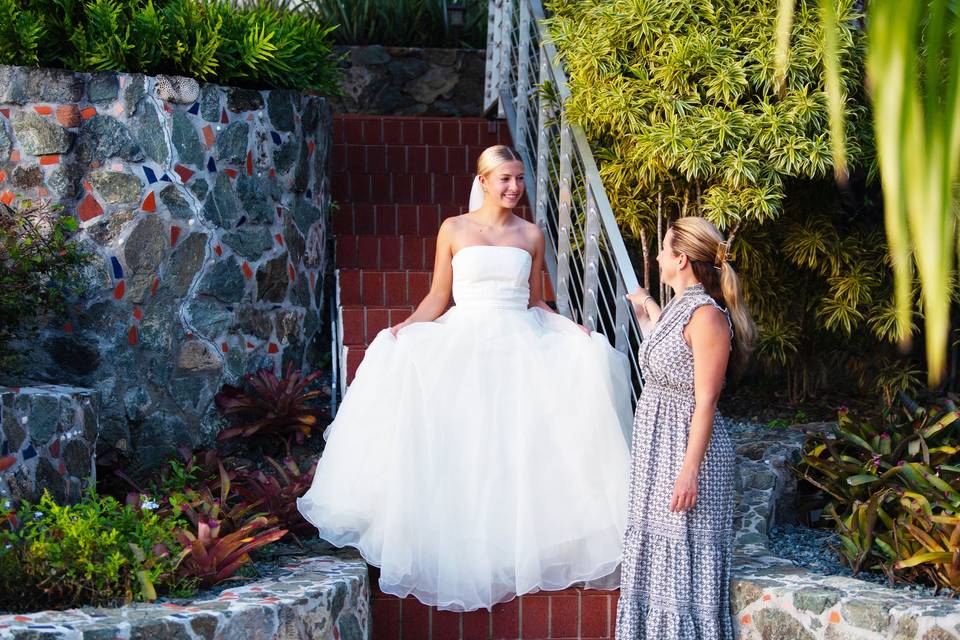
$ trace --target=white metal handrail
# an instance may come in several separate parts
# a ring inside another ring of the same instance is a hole
[[[626,293],[638,287],[638,280],[606,194],[590,146],[581,128],[568,122],[560,104],[569,96],[566,74],[543,26],[544,13],[540,0],[489,0],[488,40],[485,97],[485,110],[495,109],[507,119],[516,148],[523,159],[527,175],[528,198],[534,204],[535,220],[547,237],[547,267],[556,292],[559,312],[607,336],[613,345],[630,359],[633,402],[638,398],[642,386],[637,353],[642,337]],[[560,100],[551,100],[549,87]]]

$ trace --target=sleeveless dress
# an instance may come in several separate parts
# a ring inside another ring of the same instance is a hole
[[[639,360],[645,384],[636,409],[632,438],[632,464],[629,502],[616,633],[617,640],[679,640],[734,639],[729,599],[734,499],[734,451],[723,423],[715,415],[712,435],[699,471],[697,501],[693,509],[682,514],[668,511],[674,485],[685,455],[689,429],[694,410],[694,369],[692,352],[682,333],[696,309],[707,304],[723,310],[706,292],[702,284],[693,285],[667,304],[655,326],[640,347]]]
[[[325,433],[327,442],[310,490],[297,502],[300,512],[318,528],[320,537],[338,546],[355,546],[369,563],[380,567],[380,589],[401,598],[412,594],[426,604],[457,612],[491,606],[530,591],[563,589],[576,582],[612,579],[616,588],[626,514],[629,459],[630,399],[626,356],[613,349],[601,334],[587,335],[569,319],[528,306],[531,255],[521,248],[483,245],[463,248],[453,257],[453,293],[456,305],[435,321],[410,324],[395,337],[385,329],[371,343],[335,419]]]

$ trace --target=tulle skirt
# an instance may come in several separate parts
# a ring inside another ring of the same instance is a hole
[[[627,360],[596,332],[588,337],[568,319],[539,310],[455,306],[437,321],[408,325],[394,338],[388,330],[380,333],[369,347],[335,419],[324,434],[328,441],[310,490],[298,502],[299,511],[319,529],[320,537],[338,546],[355,546],[369,563],[380,567],[380,589],[399,597],[414,596],[426,604],[453,611],[466,611],[493,605],[536,590],[558,590],[579,582],[618,576],[627,505],[630,414]]]

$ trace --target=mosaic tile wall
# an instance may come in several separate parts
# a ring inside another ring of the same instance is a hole
[[[99,429],[96,417],[96,394],[88,389],[54,385],[21,388],[0,387],[0,502],[5,502],[10,498],[21,498],[36,502],[45,488],[59,504],[79,499],[84,489],[95,481],[94,465],[95,449]]]
[[[211,441],[221,426],[211,399],[222,383],[261,366],[310,363],[312,350],[328,348],[316,339],[321,323],[330,200],[328,182],[331,112],[325,98],[288,91],[259,91],[198,84],[190,79],[109,73],[81,74],[58,70],[0,66],[0,201],[39,197],[63,204],[80,220],[83,244],[97,257],[84,278],[89,293],[63,325],[46,327],[35,342],[17,345],[31,364],[28,379],[93,387],[100,393],[100,448],[103,454],[131,456],[143,466],[151,466],[180,444],[196,445]]]

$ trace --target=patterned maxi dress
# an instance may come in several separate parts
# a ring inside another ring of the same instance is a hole
[[[685,513],[673,513],[668,510],[676,477],[681,467],[694,408],[694,369],[692,352],[682,333],[696,308],[707,304],[722,309],[698,283],[667,303],[656,325],[641,346],[639,357],[645,383],[635,414],[632,441],[632,465],[628,517],[624,541],[621,586],[616,633],[617,640],[733,640],[729,595],[734,497],[734,451],[723,425],[715,416],[712,435],[699,472],[696,507]]]

